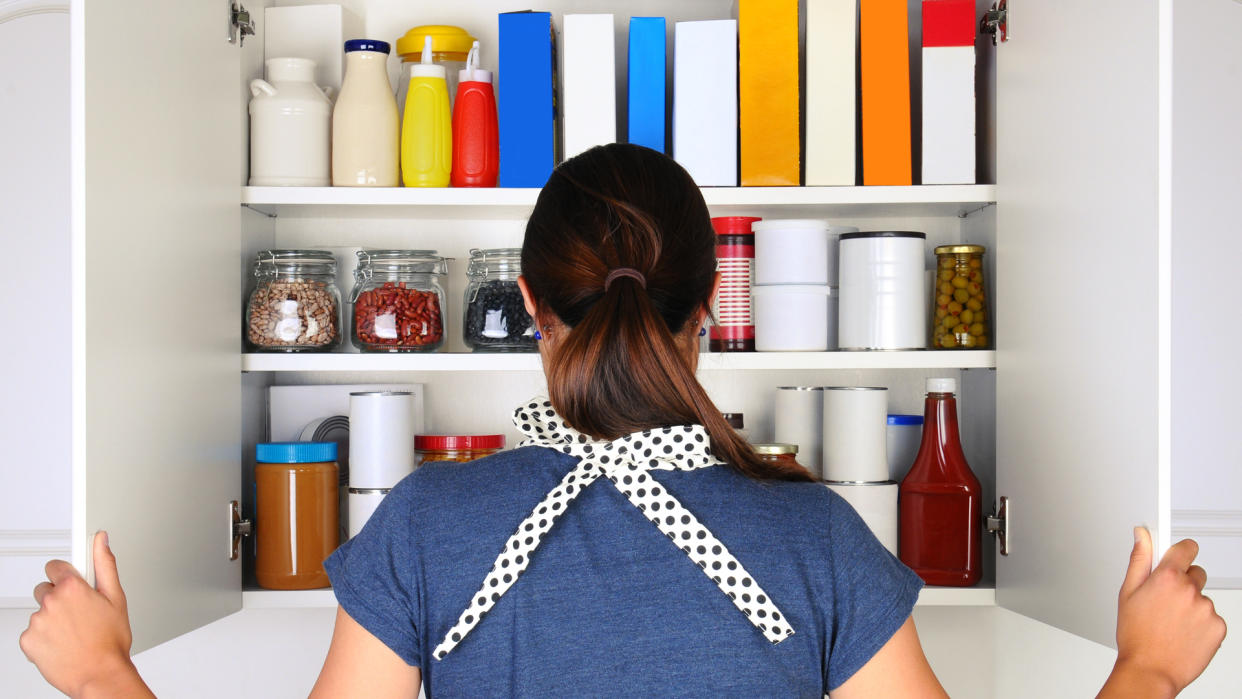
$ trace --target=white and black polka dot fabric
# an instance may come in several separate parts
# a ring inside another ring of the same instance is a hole
[[[515,410],[514,423],[528,437],[519,446],[545,446],[577,457],[581,460],[537,506],[506,542],[488,575],[466,609],[433,652],[434,659],[442,659],[476,627],[505,592],[522,576],[542,539],[578,495],[599,477],[606,478],[705,573],[749,620],[773,644],[795,634],[788,621],[755,579],[715,536],[665,488],[647,473],[652,470],[693,470],[724,463],[711,454],[707,432],[700,424],[667,427],[639,432],[610,442],[594,440],[566,425],[553,410],[549,401],[536,399]]]

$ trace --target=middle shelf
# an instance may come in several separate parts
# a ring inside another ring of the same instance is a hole
[[[539,354],[467,353],[367,353],[248,353],[241,356],[241,371],[246,372],[392,372],[396,371],[427,372],[469,371],[474,372],[541,371],[541,362]],[[992,350],[955,350],[948,351],[836,352],[780,352],[704,353],[700,355],[700,371],[761,370],[937,369],[996,369],[996,353]]]

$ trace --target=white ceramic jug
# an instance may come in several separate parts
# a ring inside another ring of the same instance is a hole
[[[311,59],[283,57],[266,60],[267,80],[255,79],[249,84],[253,97],[249,104],[250,124],[250,186],[328,186],[331,182],[330,157],[330,125],[332,106],[328,93],[332,88],[319,88],[313,82],[315,63]]]

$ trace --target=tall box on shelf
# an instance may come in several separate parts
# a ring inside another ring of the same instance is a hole
[[[314,83],[321,87],[329,87],[339,93],[344,74],[343,41],[364,36],[364,25],[360,16],[336,3],[294,6],[269,7],[264,10],[263,36],[265,60],[281,57],[307,58],[315,61]]]
[[[862,165],[864,185],[912,185],[911,115],[907,1],[903,0],[860,0],[860,33],[862,124]]]
[[[738,161],[737,20],[711,20],[675,23],[673,127],[673,156],[691,175],[699,186],[738,186]]]
[[[922,184],[972,184],[976,183],[975,135],[975,5],[973,0],[922,0]]]
[[[628,42],[628,142],[665,153],[666,105],[666,20],[662,17],[634,17],[630,19]]]
[[[857,101],[857,28],[858,0],[806,0],[806,102],[805,185],[810,186],[852,186],[856,183],[857,137],[856,109]]]
[[[499,14],[498,114],[500,150],[499,187],[542,187],[558,161],[559,150],[556,108],[556,46],[551,14],[547,12],[514,12]]]
[[[562,103],[564,143],[564,157],[568,159],[594,146],[616,142],[616,89],[614,16],[610,14],[567,14],[563,17],[562,40]]]
[[[740,180],[742,186],[766,186],[799,185],[800,177],[798,0],[740,0],[738,8],[739,62],[739,115],[741,148]]]

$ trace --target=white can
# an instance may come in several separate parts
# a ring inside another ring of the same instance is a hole
[[[349,488],[375,489],[392,488],[415,468],[414,442],[417,410],[414,394],[409,392],[356,392],[350,394],[350,461]]]
[[[348,488],[348,535],[350,539],[354,538],[362,529],[391,489],[368,489]]]
[[[267,80],[257,79],[251,81],[250,89],[253,96],[249,104],[250,126],[250,186],[326,186],[330,184],[330,122],[332,105],[324,90],[314,84],[315,61],[303,58],[273,58],[266,61]]]
[[[828,487],[838,494],[852,506],[883,546],[893,555],[897,555],[898,529],[898,502],[899,484],[891,482],[861,483],[838,483],[828,482]]]
[[[753,290],[756,337],[755,345],[756,351],[826,351],[829,346],[829,297],[833,290],[826,285],[780,285],[776,286],[755,286]]]
[[[840,482],[874,482],[887,481],[889,477],[886,453],[887,389],[878,387],[826,387],[823,393],[823,452],[824,480]]]
[[[842,233],[840,244],[840,280],[839,343],[842,350],[891,350],[924,349],[926,345],[928,307],[926,302],[924,232],[886,232]]]
[[[794,444],[798,446],[798,462],[805,467],[818,478],[822,478],[823,387],[779,387],[776,392],[773,417],[774,425],[774,441],[778,443]]]
[[[921,444],[924,418],[920,415],[891,415],[887,416],[886,438],[888,467],[890,479],[899,483],[903,480],[913,463]]]
[[[830,267],[829,225],[826,221],[803,219],[768,219],[752,223],[752,229],[755,235],[755,285],[831,285]]]

